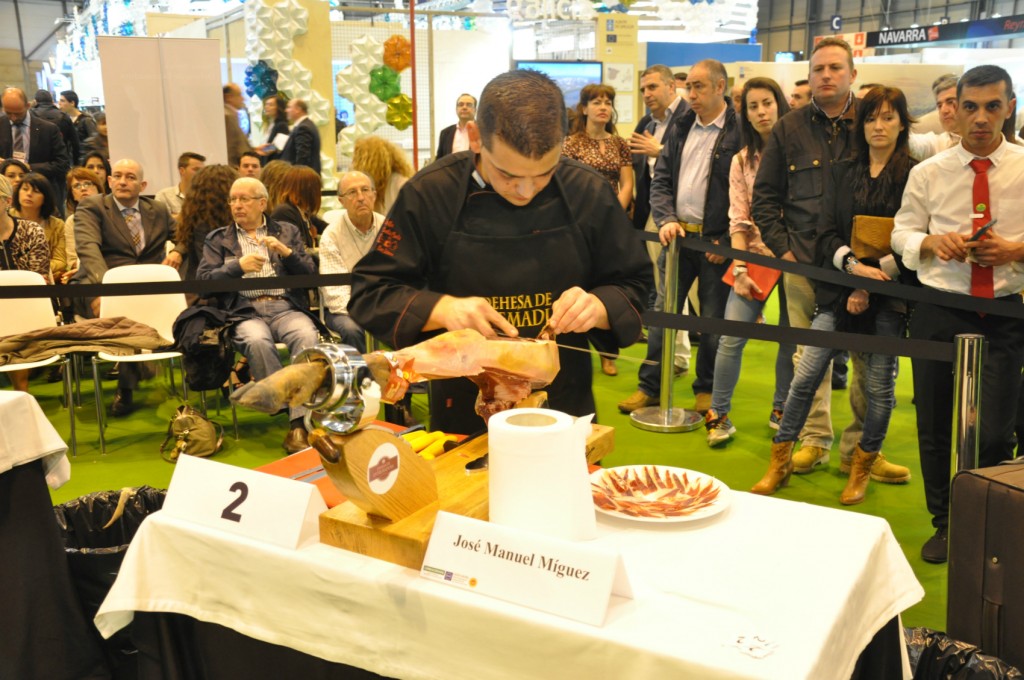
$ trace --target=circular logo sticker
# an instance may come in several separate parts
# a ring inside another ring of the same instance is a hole
[[[976,206],[976,212],[983,213],[987,209],[987,205],[984,203],[978,203]]]
[[[371,490],[378,495],[382,495],[390,491],[399,475],[399,455],[397,447],[391,443],[385,443],[377,447],[370,458],[367,470],[367,482]]]

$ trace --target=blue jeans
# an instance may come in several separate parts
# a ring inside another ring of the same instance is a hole
[[[679,252],[677,302],[679,307],[693,283],[697,281],[701,317],[724,318],[726,303],[731,288],[721,280],[731,261],[720,264],[711,264],[701,252],[681,248]],[[639,389],[649,396],[660,395],[661,359],[663,343],[663,329],[649,326],[648,333],[647,360],[655,363],[642,365],[639,371]],[[696,376],[692,387],[695,394],[712,392],[715,365],[719,336],[708,333],[702,333],[696,364]],[[659,258],[659,269],[663,270],[667,250],[663,250]],[[676,313],[678,309],[666,309],[665,312]]]
[[[325,309],[325,315],[324,320],[326,325],[340,336],[342,343],[351,346],[361,353],[366,353],[366,339],[364,330],[346,313],[336,314],[330,312]]]
[[[867,452],[879,452],[886,434],[895,401],[894,393],[896,356],[862,353],[863,362],[854,362],[854,371],[863,363],[866,404],[863,430],[860,440],[860,448]],[[777,443],[796,441],[810,410],[813,396],[838,350],[807,345],[804,349],[792,382],[780,428],[773,441]],[[881,337],[903,337],[906,325],[905,314],[883,309],[876,317],[874,335]],[[836,329],[836,315],[831,311],[818,311],[811,324],[812,329],[830,332]]]
[[[714,371],[714,385],[712,395],[712,408],[718,416],[730,413],[732,396],[739,378],[742,362],[742,353],[749,338],[734,336],[722,336],[719,341]],[[772,403],[772,408],[780,411],[784,409],[793,374],[793,362],[792,357],[795,347],[790,344],[780,343],[777,354],[775,368],[775,391]],[[755,299],[749,300],[732,291],[729,295],[725,312],[725,320],[755,323],[766,303]],[[788,326],[788,316],[786,312],[784,297],[779,296],[780,307],[779,326]],[[782,288],[777,290],[781,294]]]
[[[257,316],[238,323],[235,327],[232,339],[238,351],[248,358],[253,378],[260,380],[283,367],[274,342],[281,342],[287,345],[293,358],[301,351],[314,346],[319,340],[318,332],[311,318],[305,313],[297,309],[286,299],[252,302]],[[291,420],[303,417],[308,410],[303,405],[289,408]]]

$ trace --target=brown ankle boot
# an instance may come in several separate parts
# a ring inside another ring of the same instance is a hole
[[[844,505],[853,505],[863,502],[870,479],[872,467],[879,454],[878,452],[865,452],[858,444],[855,448],[852,461],[849,479],[840,497],[840,503]]]
[[[787,485],[793,470],[792,453],[794,442],[788,442],[772,443],[770,466],[768,470],[760,481],[752,487],[751,492],[760,495],[772,495],[780,488]]]

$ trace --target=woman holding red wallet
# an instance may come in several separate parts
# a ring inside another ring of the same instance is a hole
[[[773,254],[763,242],[751,215],[753,188],[763,149],[776,121],[789,111],[788,103],[778,84],[770,78],[756,77],[744,83],[740,116],[743,147],[733,158],[730,173],[730,235],[732,248],[769,256]],[[721,336],[717,350],[711,408],[705,418],[708,444],[713,447],[727,443],[737,431],[728,417],[732,396],[739,378],[743,350],[747,341],[745,337]],[[725,320],[753,322],[760,317],[766,300],[778,278],[778,269],[770,283],[747,264],[737,259],[732,268],[733,288],[726,303]],[[776,387],[769,424],[776,429],[781,418],[793,371],[792,358],[795,346],[787,344],[780,344],[776,362]],[[788,325],[784,299],[780,299],[780,325]]]

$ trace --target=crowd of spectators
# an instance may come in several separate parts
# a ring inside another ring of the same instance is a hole
[[[681,237],[879,281],[896,281],[946,292],[1020,303],[1024,232],[1012,211],[1024,177],[1024,151],[1014,127],[1016,104],[1009,75],[994,65],[942,76],[931,85],[943,131],[917,133],[903,91],[879,82],[853,89],[857,73],[850,47],[839,38],[826,38],[814,46],[807,80],[796,81],[788,97],[771,78],[733,79],[716,60],[704,59],[682,74],[657,64],[641,72],[638,86],[648,110],[627,141],[617,131],[614,87],[584,86],[558,161],[593,169],[636,229],[657,233],[663,247]],[[142,164],[122,157],[111,166],[105,114],[82,112],[76,92],[36,92],[33,102],[17,87],[3,90],[0,123],[0,268],[38,271],[48,283],[96,283],[108,268],[133,263],[167,263],[189,280],[348,273],[369,253],[413,169],[404,150],[379,136],[356,139],[350,170],[339,178],[340,210],[323,219],[320,138],[303,99],[264,98],[261,141],[254,146],[239,124],[244,101],[238,85],[223,88],[228,164],[206,165],[206,150],[183,150],[178,161],[179,181],[150,197]],[[747,322],[760,321],[770,292],[778,290],[780,325],[892,337],[948,338],[953,331],[983,331],[1000,361],[983,394],[982,461],[990,465],[1011,456],[1024,350],[1024,324],[1011,318],[930,307],[927,320],[906,301],[789,272],[768,278],[751,263],[681,247],[677,271],[681,302],[695,285],[700,316]],[[293,356],[329,332],[365,352],[365,331],[349,314],[351,286],[329,286],[313,292],[274,288],[189,298],[190,303],[218,304],[235,315],[231,338],[258,380],[281,367],[275,343],[285,343]],[[774,435],[768,472],[752,491],[769,495],[786,485],[792,473],[807,474],[828,464],[834,438],[831,417],[831,365],[839,350],[782,345],[775,360],[775,393],[765,406]],[[911,473],[880,453],[895,402],[896,357],[850,349],[849,392],[854,419],[839,438],[840,471],[850,477],[840,501],[851,505],[863,501],[870,480],[905,484]],[[914,382],[926,497],[937,531],[921,552],[928,561],[944,562],[948,505],[949,369],[915,359]],[[705,332],[699,335],[693,409],[704,415],[708,445],[720,448],[736,436],[737,424],[730,414],[746,339]],[[456,100],[457,123],[441,130],[437,158],[480,153],[476,97],[465,92]],[[659,402],[663,332],[652,326],[636,392],[617,405],[624,414]],[[646,303],[663,310],[667,248],[650,247],[654,285]],[[139,374],[123,365],[112,414],[132,412]],[[290,408],[285,448],[291,453],[307,446],[303,407]],[[592,336],[604,373],[615,376],[618,345]],[[81,319],[98,314],[98,300],[81,300],[75,310]],[[865,235],[882,232],[873,252],[862,252]],[[14,387],[27,389],[28,374],[15,372]]]

